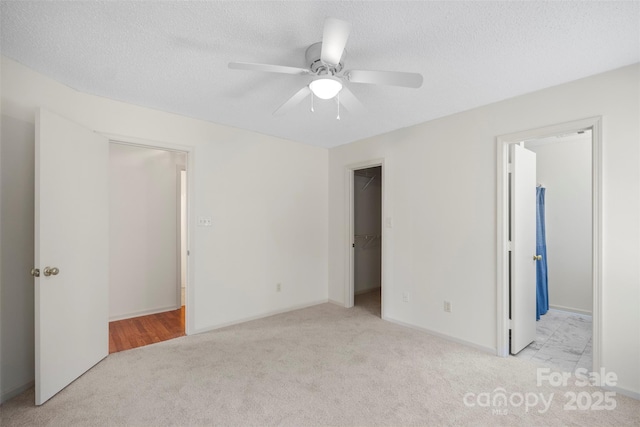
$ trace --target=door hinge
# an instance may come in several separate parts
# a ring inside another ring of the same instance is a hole
[[[513,329],[513,321],[514,320],[510,319],[508,321],[508,329],[511,330]]]
[[[512,251],[512,243],[511,241],[507,241],[507,249],[508,251]]]
[[[513,165],[512,163],[508,163],[507,166],[507,171],[508,173],[512,173],[513,171]]]

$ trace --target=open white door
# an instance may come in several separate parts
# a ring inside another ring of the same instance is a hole
[[[35,265],[41,272],[35,280],[35,404],[41,405],[109,354],[108,352],[108,140],[88,129],[41,108],[36,116],[35,183]]]
[[[510,353],[516,354],[535,340],[536,332],[536,182],[536,154],[517,144],[511,144],[511,163],[512,167],[510,176],[511,230],[511,264],[510,287],[510,312],[511,326]]]

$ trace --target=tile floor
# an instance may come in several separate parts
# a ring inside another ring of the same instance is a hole
[[[590,316],[550,309],[537,323],[536,340],[515,356],[525,358],[551,367],[561,371],[573,372],[578,368],[587,368],[590,372],[592,368],[592,317]]]

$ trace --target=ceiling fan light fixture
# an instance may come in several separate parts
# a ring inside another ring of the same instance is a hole
[[[342,83],[338,79],[327,77],[322,77],[313,81],[309,84],[309,88],[313,93],[317,97],[321,99],[330,99],[335,97],[342,89]]]

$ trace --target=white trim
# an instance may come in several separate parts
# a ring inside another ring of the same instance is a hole
[[[385,250],[386,235],[384,222],[385,218],[386,167],[384,158],[379,158],[358,162],[345,166],[346,198],[346,221],[347,225],[344,243],[345,247],[348,248],[346,260],[347,269],[345,269],[347,276],[345,279],[345,302],[344,307],[349,308],[354,307],[354,250],[353,246],[354,226],[354,172],[358,170],[381,166],[381,279],[380,288],[384,290],[384,283],[385,263],[386,259]],[[385,315],[384,292],[382,290],[381,295],[381,318],[385,320]]]
[[[381,291],[381,286],[375,286],[377,287],[368,288],[357,291],[354,291],[354,296],[376,291]]]
[[[328,303],[336,305],[341,307],[344,308],[344,304],[338,301],[330,299],[327,300]]]
[[[181,306],[182,296],[182,246],[181,242],[182,234],[182,212],[181,175],[181,171],[187,169],[180,165],[176,165],[176,279],[177,283],[176,296],[176,303]]]
[[[481,351],[485,353],[491,354],[495,354],[495,349],[490,347],[483,346],[472,342],[457,338],[453,337],[453,336],[434,331],[426,328],[407,323],[394,319],[387,317],[385,320],[398,325],[405,327],[423,332],[443,339],[447,341],[453,342],[467,346]]]
[[[577,314],[589,316],[592,316],[592,311],[583,310],[575,308],[569,307],[550,304],[548,308],[552,309],[565,312]]]
[[[592,371],[599,371],[599,368],[603,366],[602,353],[602,254],[603,245],[602,232],[603,228],[602,224],[603,218],[603,188],[602,149],[602,117],[590,118],[592,123],[592,230],[593,308],[593,358]]]
[[[163,141],[147,139],[103,132],[95,131],[98,133],[108,138],[110,143],[122,144],[132,146],[137,146],[143,148],[152,148],[161,149],[166,151],[183,152],[189,152],[195,148],[192,146],[172,143]]]
[[[21,394],[27,390],[35,385],[35,381],[32,380],[22,385],[13,388],[2,393],[0,397],[0,405]]]
[[[182,307],[179,305],[174,305],[158,308],[143,310],[126,314],[122,314],[109,317],[109,322],[133,318],[143,316],[166,312],[176,310]]]
[[[346,271],[344,295],[344,308],[350,308],[354,306],[354,298],[352,297],[354,288],[354,237],[353,239],[354,231],[353,232],[354,217],[353,206],[354,194],[353,190],[354,186],[354,169],[346,168],[345,170],[347,187],[346,192],[346,233],[344,243],[346,249],[347,247]]]
[[[603,386],[605,387],[600,387],[603,389],[616,392],[618,394],[619,394],[638,400],[640,400],[640,392],[637,392],[629,390],[615,386]]]
[[[327,299],[323,299],[303,304],[292,306],[287,308],[265,312],[261,314],[242,318],[232,321],[219,324],[209,327],[196,329],[192,331],[192,334],[199,334],[223,328],[230,326],[277,315],[310,307],[331,302],[340,306],[344,305]]]
[[[592,200],[593,290],[593,371],[598,371],[602,365],[602,339],[601,335],[602,309],[602,159],[602,117],[591,117],[585,119],[499,136],[497,138],[497,208],[496,212],[497,248],[497,285],[496,352],[498,356],[505,357],[509,355],[508,329],[508,246],[507,242],[508,230],[508,149],[510,144],[530,139],[538,139],[556,135],[590,129],[592,130]]]
[[[193,288],[195,287],[195,269],[194,254],[191,248],[194,237],[195,212],[193,208],[196,204],[195,195],[195,164],[196,150],[195,146],[178,144],[161,141],[146,139],[96,131],[98,133],[108,138],[110,143],[137,146],[143,148],[152,148],[185,153],[187,158],[186,164],[187,180],[187,248],[189,255],[187,258],[187,281],[188,285],[185,289],[185,335],[191,335],[195,329],[195,304]]]

